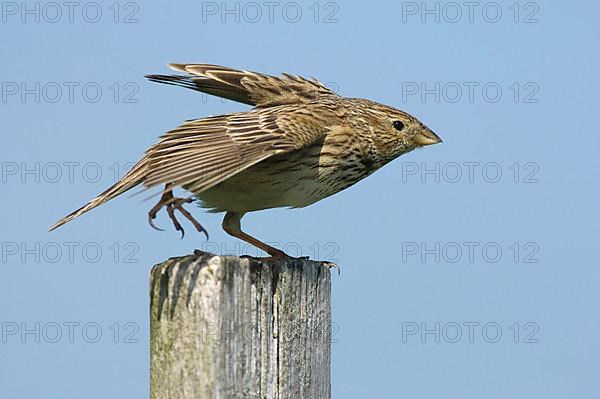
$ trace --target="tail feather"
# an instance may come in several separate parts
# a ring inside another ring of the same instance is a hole
[[[119,181],[83,206],[58,221],[48,229],[50,232],[104,203],[142,183],[147,171],[147,158],[144,158],[139,162]]]

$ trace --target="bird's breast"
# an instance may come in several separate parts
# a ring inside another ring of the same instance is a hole
[[[364,153],[353,146],[331,145],[325,142],[293,152],[274,156],[245,170],[201,193],[195,193],[202,206],[217,211],[226,211],[245,212],[280,207],[304,207],[336,193],[354,184],[374,171],[373,164],[364,158]]]

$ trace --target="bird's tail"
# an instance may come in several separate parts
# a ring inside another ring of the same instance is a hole
[[[51,231],[82,215],[87,212],[136,186],[142,182],[146,174],[147,170],[148,161],[146,157],[145,157],[130,169],[131,170],[121,179],[116,183],[83,206],[58,221],[48,229]]]

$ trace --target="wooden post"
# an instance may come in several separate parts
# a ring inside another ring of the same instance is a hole
[[[198,251],[193,255],[175,258],[154,266],[151,272],[150,342],[151,346],[151,398],[159,399],[199,398],[319,398],[330,398],[331,284],[329,268],[318,262],[294,259],[263,262],[250,258],[214,255]]]

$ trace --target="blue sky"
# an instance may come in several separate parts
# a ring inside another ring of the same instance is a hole
[[[335,325],[332,372],[333,398],[536,397],[589,397],[597,391],[599,273],[593,252],[598,234],[598,202],[599,140],[595,121],[598,105],[598,4],[590,2],[476,2],[472,7],[459,2],[308,2],[242,3],[149,1],[63,4],[3,2],[0,24],[2,145],[0,149],[2,199],[0,321],[0,391],[3,398],[143,397],[148,395],[148,276],[151,266],[169,257],[190,253],[195,248],[238,254],[249,250],[220,229],[221,216],[193,210],[212,235],[210,243],[190,231],[182,241],[174,231],[156,232],[146,224],[146,212],[152,204],[123,196],[52,233],[45,231],[55,221],[105,189],[163,133],[187,119],[242,110],[247,106],[145,81],[143,74],[167,72],[167,62],[206,62],[275,74],[286,72],[314,76],[346,96],[367,98],[407,110],[444,138],[444,143],[405,155],[352,188],[305,209],[260,211],[243,218],[247,231],[293,252],[339,263],[343,274],[333,276],[333,316]],[[170,222],[161,216],[157,223],[167,227]]]

